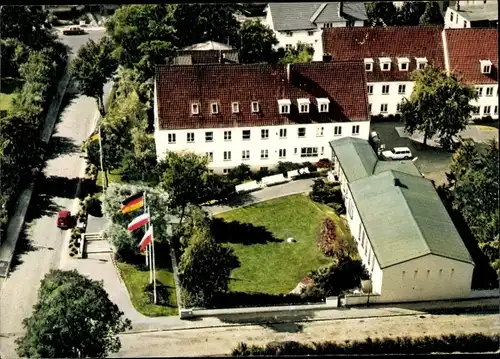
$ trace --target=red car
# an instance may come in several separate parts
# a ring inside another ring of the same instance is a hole
[[[70,211],[66,210],[62,210],[58,213],[57,220],[57,227],[60,228],[65,229],[73,227],[74,223],[74,219]]]

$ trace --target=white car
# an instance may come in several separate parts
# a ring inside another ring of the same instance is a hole
[[[394,160],[403,160],[410,159],[412,158],[412,154],[409,148],[407,147],[394,147],[393,149],[384,151],[382,152],[382,156],[387,159]]]

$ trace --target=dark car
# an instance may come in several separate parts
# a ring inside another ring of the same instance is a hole
[[[85,33],[83,29],[79,27],[71,27],[68,29],[63,30],[63,35],[81,35]]]
[[[63,229],[72,228],[74,225],[74,217],[72,216],[70,211],[66,210],[62,210],[58,213],[57,220],[57,227]]]

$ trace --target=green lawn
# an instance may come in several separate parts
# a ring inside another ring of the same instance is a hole
[[[177,315],[178,311],[173,273],[171,271],[164,269],[157,269],[156,274],[157,280],[163,285],[168,287],[166,289],[169,293],[167,305],[155,305],[151,303],[147,293],[144,292],[145,287],[149,282],[149,271],[145,270],[139,270],[136,266],[118,261],[117,266],[125,283],[135,309],[144,315],[152,317],[163,316],[170,316]]]
[[[122,183],[124,183],[121,178],[121,174],[119,169],[115,170],[113,170],[108,173],[108,181],[109,181],[108,185],[112,183],[124,184]],[[102,186],[103,180],[102,178],[103,172],[99,170],[96,182],[97,185]]]
[[[252,292],[261,292],[271,294],[289,293],[311,271],[330,262],[329,258],[325,257],[318,248],[317,243],[322,220],[328,216],[332,217],[337,224],[340,232],[349,233],[342,220],[329,207],[312,202],[307,195],[301,195],[290,196],[268,201],[247,207],[226,212],[216,216],[228,222],[237,221],[259,227],[264,227],[271,233],[266,235],[262,228],[246,229],[247,234],[236,235],[229,245],[233,247],[242,265],[233,271],[230,287],[231,291]],[[297,241],[291,244],[285,240],[289,237],[293,237]],[[264,237],[268,239],[267,243],[262,243]]]
[[[21,80],[11,78],[2,79],[0,97],[0,110],[4,110],[9,111],[12,105],[12,101],[17,95],[23,84]]]

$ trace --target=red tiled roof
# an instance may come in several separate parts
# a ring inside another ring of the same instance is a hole
[[[469,84],[489,84],[498,82],[498,30],[495,28],[466,28],[462,29],[446,29],[445,32],[447,43],[450,71],[456,74],[465,82]],[[480,60],[490,60],[493,64],[490,75],[481,73]]]
[[[374,61],[373,72],[367,72],[367,82],[392,81],[410,81],[410,74],[417,68],[415,57],[426,57],[429,64],[443,69],[445,68],[443,47],[441,35],[443,27],[430,26],[428,27],[361,27],[329,28],[324,30],[322,35],[323,47],[323,52],[332,56],[333,60],[358,60],[371,57]],[[391,71],[381,71],[378,57],[390,57],[392,61],[391,66]],[[409,71],[399,71],[397,57],[406,57],[410,60]]]
[[[364,69],[361,61],[297,64],[290,65],[290,75],[291,81],[287,81],[287,65],[251,64],[215,64],[184,66],[157,66],[156,71],[157,98],[159,125],[160,129],[214,128],[283,125],[298,123],[356,121],[369,120]],[[310,98],[310,114],[298,114],[297,98]],[[279,114],[278,99],[289,99],[292,103],[290,115]],[[329,113],[318,113],[316,98],[330,98]],[[200,115],[191,115],[191,105],[194,101],[200,104]],[[260,110],[257,114],[251,112],[251,101],[258,101]],[[219,104],[219,114],[213,115],[210,108],[212,102]],[[238,102],[240,113],[232,114],[232,102]]]

